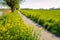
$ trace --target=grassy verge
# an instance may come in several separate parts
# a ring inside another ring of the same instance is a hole
[[[7,15],[0,17],[0,40],[39,40],[40,36],[40,30],[39,32],[38,27],[35,31],[35,27],[31,26],[31,27],[26,26],[22,20],[19,14],[18,15],[18,11],[15,11],[15,12],[7,14]]]

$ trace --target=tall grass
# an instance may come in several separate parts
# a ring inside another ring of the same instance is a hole
[[[56,35],[56,36],[60,36],[60,10],[21,10],[20,12],[34,21],[41,25],[49,31]]]

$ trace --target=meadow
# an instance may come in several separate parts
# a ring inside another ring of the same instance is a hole
[[[35,27],[32,26],[28,27],[22,20],[22,19],[18,13],[17,9],[16,11],[8,13],[8,14],[0,17],[0,40],[39,40],[40,38],[40,29],[38,28],[37,27],[35,31]],[[36,33],[36,31],[37,31],[37,32]]]
[[[59,36],[60,38],[60,10],[37,10],[25,9],[21,9],[21,11],[19,11],[27,17],[34,21],[45,28],[46,29],[57,36]]]

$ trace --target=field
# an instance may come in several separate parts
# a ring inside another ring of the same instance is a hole
[[[25,10],[26,9],[20,11],[20,12],[32,20],[41,25],[46,29],[57,36],[60,36],[60,10],[31,10],[27,9]]]
[[[16,12],[11,13],[13,12],[8,13],[8,14],[1,17],[0,18],[0,40],[38,40],[39,39],[38,36],[39,34],[40,35],[40,30],[38,30],[38,29],[38,27],[35,31],[34,28],[35,29],[33,26],[29,27],[25,25],[25,24],[22,20],[22,19],[18,13],[18,11],[14,11]],[[39,32],[36,32],[37,29],[38,31]],[[40,36],[39,36],[39,37],[40,37]]]

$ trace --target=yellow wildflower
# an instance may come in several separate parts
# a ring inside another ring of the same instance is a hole
[[[5,33],[6,29],[5,27],[4,27],[2,27],[2,31],[4,31]]]

